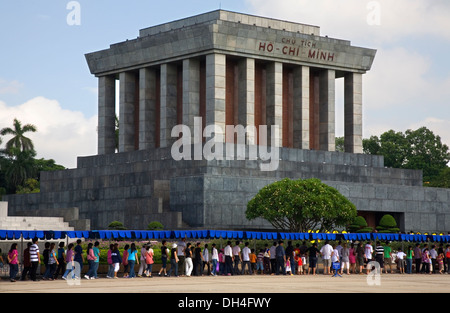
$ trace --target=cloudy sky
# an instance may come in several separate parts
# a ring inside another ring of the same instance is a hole
[[[363,77],[363,134],[365,138],[391,129],[402,131],[426,126],[442,137],[445,144],[450,145],[450,21],[450,0],[380,0],[376,1],[356,0],[248,0],[244,1],[220,0],[160,1],[146,0],[83,0],[73,1],[59,0],[39,1],[17,0],[0,2],[0,128],[11,126],[14,118],[37,126],[39,132],[31,135],[39,157],[54,159],[57,163],[70,168],[76,167],[76,156],[96,155],[97,97],[97,81],[89,71],[83,54],[107,48],[110,44],[136,38],[140,29],[220,8],[228,10],[320,26],[322,35],[351,41],[352,45],[378,49],[372,69]],[[336,83],[337,89],[336,102],[337,136],[343,136],[343,83],[340,78]]]

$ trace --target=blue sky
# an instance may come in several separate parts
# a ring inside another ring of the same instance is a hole
[[[0,128],[11,125],[15,116],[24,123],[34,123],[40,132],[32,135],[39,157],[55,159],[57,163],[75,168],[77,156],[96,154],[97,94],[97,79],[90,74],[83,54],[108,48],[110,44],[137,37],[140,29],[221,8],[228,10],[320,26],[322,35],[349,40],[354,45],[377,49],[377,55],[371,71],[364,75],[363,86],[363,135],[367,137],[392,129],[399,131],[426,126],[442,137],[444,142],[450,145],[450,40],[450,0],[382,0],[376,1],[354,0],[314,0],[178,1],[152,1],[80,0],[80,25],[68,25],[67,17],[73,10],[67,8],[68,0],[31,1],[27,0],[0,1]],[[337,126],[336,135],[343,136],[342,81],[337,79]]]

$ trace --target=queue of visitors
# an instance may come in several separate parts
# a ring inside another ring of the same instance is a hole
[[[167,277],[216,275],[318,275],[319,258],[321,258],[323,275],[341,274],[368,274],[375,267],[379,266],[381,273],[419,274],[450,274],[450,246],[422,244],[409,245],[405,251],[398,249],[395,254],[387,241],[383,246],[378,240],[375,244],[371,241],[354,243],[340,242],[331,244],[326,240],[319,250],[317,243],[308,246],[305,241],[293,245],[292,241],[288,241],[286,247],[283,241],[275,241],[271,246],[267,244],[261,249],[250,248],[250,244],[246,241],[242,250],[240,241],[233,242],[229,241],[223,249],[217,247],[215,243],[202,245],[198,242],[193,245],[184,238],[168,247],[166,240],[161,241],[161,268],[157,275]],[[75,244],[71,243],[66,248],[62,241],[56,249],[55,243],[46,243],[43,253],[43,262],[46,269],[41,279],[46,280],[79,278],[86,258],[89,269],[83,277],[87,279],[97,279],[100,257],[99,242],[89,243],[84,253],[80,239]],[[107,253],[108,267],[106,278],[117,279],[122,264],[123,268],[123,277],[130,278],[136,277],[135,266],[139,265],[137,277],[152,277],[152,270],[154,262],[154,251],[150,244],[142,245],[139,258],[135,243],[127,244],[121,252],[117,243],[111,244]],[[41,260],[37,237],[29,243],[23,253],[23,268],[20,280],[25,280],[29,277],[32,281],[37,281],[37,270]],[[19,272],[19,258],[17,243],[13,243],[7,255],[7,262],[10,267],[10,280],[14,283]],[[4,263],[4,259],[0,259],[0,263]]]

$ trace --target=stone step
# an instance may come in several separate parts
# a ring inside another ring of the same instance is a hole
[[[63,218],[55,217],[24,217],[15,216],[11,217],[0,217],[0,229],[17,230],[73,230],[73,227],[69,227],[69,223],[65,222]]]

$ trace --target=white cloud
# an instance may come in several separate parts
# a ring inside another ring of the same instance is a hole
[[[0,95],[3,94],[17,94],[19,91],[23,86],[23,84],[17,81],[18,80],[8,81],[1,78],[0,79]]]
[[[37,133],[29,133],[29,138],[32,139],[36,150],[38,158],[54,159],[56,163],[64,166],[68,168],[76,168],[76,156],[91,155],[97,154],[97,116],[87,118],[80,112],[67,110],[63,109],[58,101],[49,99],[42,97],[36,97],[18,106],[11,107],[5,103],[0,101],[0,128],[12,126],[13,119],[16,118],[23,124],[34,124],[37,128]],[[10,138],[6,135],[3,139],[4,143]]]
[[[431,80],[425,76],[429,73],[431,65],[431,61],[426,57],[401,47],[391,49],[378,49],[372,69],[368,74],[364,75],[364,83],[363,88],[365,104],[370,109],[379,109],[388,108],[394,106],[409,106],[420,98],[427,97],[423,92],[424,90],[431,94],[431,91],[438,88]]]
[[[331,37],[343,38],[365,42],[367,37],[373,42],[397,40],[403,36],[416,36],[435,35],[450,40],[450,32],[444,30],[450,29],[450,2],[446,0],[379,0],[375,1],[349,0],[288,0],[278,1],[256,0],[246,0],[257,15],[267,16],[302,23],[316,25],[321,27],[321,34]]]

